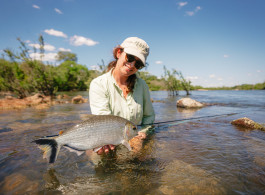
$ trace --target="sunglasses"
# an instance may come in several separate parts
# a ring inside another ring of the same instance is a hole
[[[135,61],[135,65],[134,65],[136,69],[141,69],[145,66],[144,65],[141,60],[136,60],[135,56],[131,55],[126,53],[126,61],[130,63]]]

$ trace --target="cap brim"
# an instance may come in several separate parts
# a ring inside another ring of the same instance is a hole
[[[145,58],[143,54],[139,53],[140,52],[136,49],[132,48],[124,48],[124,52],[135,56],[139,58],[143,63],[145,66]]]

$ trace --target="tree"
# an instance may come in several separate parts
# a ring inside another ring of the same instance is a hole
[[[182,72],[180,71],[176,71],[176,73],[179,77],[181,82],[181,84],[183,88],[186,92],[186,95],[190,95],[191,85],[191,81],[187,81],[182,74]]]
[[[89,73],[87,68],[84,66],[72,61],[66,61],[62,63],[55,69],[57,70],[56,73],[55,78],[58,88],[59,91],[80,90],[86,90],[87,88],[86,81],[87,81],[89,77]]]
[[[57,61],[64,61],[62,62],[67,61],[72,61],[77,62],[77,58],[76,54],[72,53],[68,51],[60,51],[58,52],[56,57]]]
[[[33,92],[40,92],[46,95],[54,95],[56,91],[55,83],[53,78],[54,72],[54,67],[50,65],[46,65],[42,63],[42,61],[32,59],[29,54],[29,50],[24,42],[18,38],[20,45],[19,47],[20,51],[17,55],[9,49],[4,50],[5,54],[11,59],[11,63],[6,63],[2,64],[3,68],[1,72],[1,76],[4,83],[4,87],[8,90],[16,93],[19,98],[23,98],[29,95]],[[39,39],[40,49],[40,55],[42,59],[44,52],[44,41],[42,36],[40,35]],[[36,49],[33,50],[36,52]]]
[[[180,85],[181,85],[180,81],[176,78],[177,72],[175,69],[172,69],[172,72],[168,70],[167,69],[164,65],[164,74],[163,78],[164,78],[167,89],[171,95],[178,95],[178,93],[180,89]]]
[[[30,86],[27,84],[26,80],[26,76],[23,70],[20,68],[19,64],[14,61],[13,62],[9,62],[1,58],[0,63],[0,89],[6,91],[11,91],[15,93],[19,98],[23,98],[27,96],[31,90]],[[10,58],[15,58],[13,54],[9,49],[3,50],[10,55]]]

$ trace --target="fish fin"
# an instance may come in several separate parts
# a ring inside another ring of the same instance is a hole
[[[43,138],[39,139],[34,141],[38,146],[40,149],[44,151],[43,155],[44,156],[42,157],[47,159],[49,163],[54,163],[56,160],[61,146],[59,145],[58,144],[55,139]]]
[[[83,151],[77,150],[73,148],[68,146],[63,146],[71,152],[74,152],[75,153],[79,156],[83,154],[85,152]]]
[[[59,133],[59,135],[62,135],[64,131],[62,129]]]
[[[45,138],[49,139],[53,139],[59,136],[59,134],[55,135],[45,136],[40,139],[45,139]]]
[[[122,143],[125,147],[127,147],[128,150],[131,151],[131,148],[129,142],[126,140],[122,140],[121,144]]]
[[[97,148],[93,149],[94,152],[98,152],[102,147]]]

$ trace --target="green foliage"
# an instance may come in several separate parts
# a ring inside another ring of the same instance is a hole
[[[49,65],[45,65],[40,61],[34,60],[30,58],[29,54],[29,50],[24,42],[18,38],[20,45],[19,47],[20,51],[17,55],[9,49],[4,50],[5,54],[10,58],[11,62],[1,59],[1,90],[7,90],[16,93],[19,98],[23,98],[29,95],[33,92],[40,92],[46,95],[52,95],[56,92],[56,88],[53,77],[54,73],[54,67]],[[43,55],[44,51],[44,44],[43,37],[41,36],[39,37],[40,47],[40,54]]]
[[[171,95],[178,95],[179,91],[181,88],[181,82],[176,78],[177,74],[177,72],[174,68],[172,71],[172,72],[168,70],[167,69],[164,65],[164,76],[163,76],[167,89]]]
[[[56,57],[57,61],[72,61],[77,62],[77,58],[76,54],[66,51],[60,51],[58,52]]]
[[[145,71],[140,71],[138,72],[140,77],[146,82],[150,90],[153,91],[166,90],[166,85],[165,87],[164,80],[162,79],[158,79],[156,76],[152,75],[149,73]]]
[[[220,87],[216,87],[206,88],[204,89],[213,90],[265,90],[265,82],[261,83],[258,83],[253,85],[251,84],[246,84],[238,85],[231,87],[224,87],[226,86]]]
[[[55,80],[59,91],[79,90],[87,90],[88,87],[86,83],[89,77],[89,72],[86,66],[80,65],[73,61],[65,61],[56,68],[57,72],[56,70]]]
[[[27,96],[30,90],[30,86],[27,84],[26,80],[26,76],[24,72],[19,65],[15,62],[10,62],[3,59],[0,59],[0,89],[3,91],[11,91],[16,93],[18,97],[22,98]],[[10,51],[9,49],[8,53]]]
[[[187,95],[190,95],[191,85],[191,81],[187,81],[184,77],[181,71],[176,71],[176,74],[179,76],[182,88],[185,90]]]
[[[87,86],[87,90],[89,90],[89,87],[92,80],[97,77],[103,74],[101,73],[103,72],[100,72],[96,70],[90,70],[88,71],[89,73],[89,77],[85,83]]]

